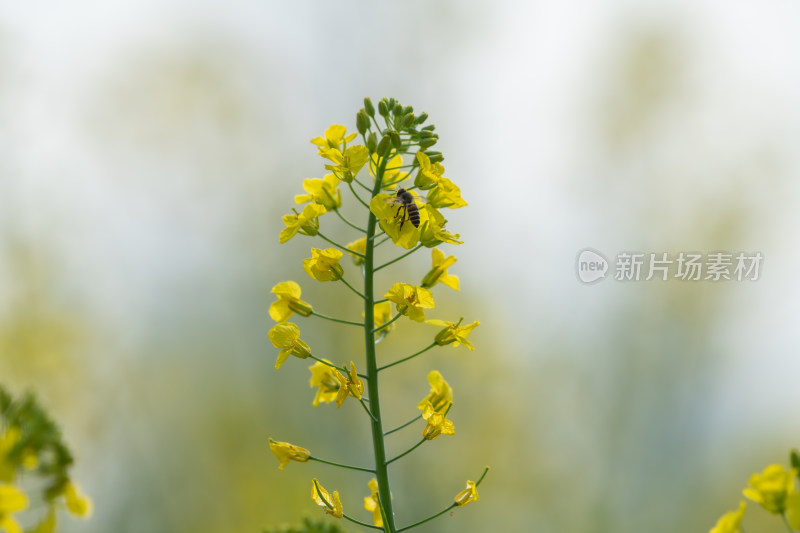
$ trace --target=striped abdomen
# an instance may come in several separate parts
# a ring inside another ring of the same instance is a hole
[[[406,205],[407,210],[408,218],[416,229],[420,226],[420,216],[418,208],[415,202],[413,200]]]

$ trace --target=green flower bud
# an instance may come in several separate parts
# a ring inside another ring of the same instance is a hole
[[[395,107],[398,103],[394,98],[390,98],[387,103],[390,110],[394,109]]]
[[[370,152],[371,153],[375,153],[377,148],[377,136],[375,132],[373,132],[367,137],[366,142],[367,147]]]
[[[389,134],[384,134],[376,149],[376,153],[381,157],[383,157],[388,153],[390,145],[391,139]]]
[[[398,132],[393,130],[390,134],[391,140],[391,142],[394,147],[398,152],[401,150],[402,146],[402,142]]]
[[[361,135],[365,134],[369,126],[369,120],[364,110],[363,109],[357,113],[356,121],[357,129]]]
[[[800,451],[797,449],[792,449],[790,453],[790,463],[792,468],[797,469],[798,473],[798,476],[800,476]]]
[[[380,115],[385,117],[388,116],[389,112],[389,106],[387,101],[384,97],[384,99],[380,100],[378,110]]]
[[[403,117],[401,121],[401,127],[404,128],[408,128],[414,123],[415,117],[412,112],[412,114],[408,114],[404,116]]]
[[[417,124],[421,124],[425,122],[425,121],[428,117],[427,113],[423,112],[417,118],[416,116],[415,123]]]
[[[429,137],[431,138],[422,139],[419,141],[419,145],[422,150],[425,150],[430,147],[434,145],[438,142],[438,138],[434,137]],[[432,157],[430,161],[434,162]]]
[[[366,114],[370,117],[374,117],[375,111],[374,107],[369,97],[365,97],[367,98],[364,98],[364,108],[366,112]]]
[[[426,151],[424,152],[429,158],[431,163],[433,163],[440,162],[444,160],[444,158],[441,152],[433,151]]]
[[[429,131],[434,131],[435,129],[435,125],[432,124],[427,126],[423,128],[422,129],[422,130]]]

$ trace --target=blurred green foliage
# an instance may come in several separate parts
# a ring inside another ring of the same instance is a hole
[[[313,520],[309,518],[304,518],[302,524],[298,526],[281,526],[276,528],[266,529],[262,533],[348,533],[345,529],[341,528],[338,524],[330,521],[321,519],[317,520]]]

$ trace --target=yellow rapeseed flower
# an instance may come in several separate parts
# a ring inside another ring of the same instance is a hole
[[[351,370],[347,376],[341,373],[338,369],[334,369],[334,374],[340,385],[336,398],[337,408],[341,406],[348,395],[358,398],[360,400],[364,392],[365,388],[363,381],[358,376],[353,362],[351,360]]]
[[[456,244],[461,244],[464,242],[459,240],[460,235],[451,233],[445,229],[446,220],[436,208],[426,203],[420,211],[421,220],[426,220],[420,224],[420,232],[419,241],[425,246],[431,248],[443,243]]]
[[[340,148],[353,140],[358,135],[355,132],[349,135],[346,135],[346,127],[342,125],[333,124],[325,132],[323,137],[317,137],[311,140],[310,142],[316,145],[321,149],[334,148]]]
[[[432,251],[432,265],[431,269],[425,276],[422,281],[421,286],[425,288],[431,288],[437,283],[441,283],[455,290],[459,290],[459,279],[457,276],[448,274],[447,269],[454,264],[458,259],[454,256],[446,257],[444,253],[436,247]]]
[[[322,282],[329,281],[333,281],[341,279],[343,274],[343,268],[339,265],[339,261],[344,254],[336,248],[330,248],[323,250],[316,248],[312,248],[312,257],[303,260],[304,269],[309,276]]]
[[[419,322],[424,321],[424,309],[429,309],[434,308],[434,302],[431,290],[402,283],[395,283],[384,296],[390,301],[395,303],[397,311],[407,316],[412,320]]]
[[[277,295],[278,300],[272,303],[269,309],[270,317],[277,322],[285,322],[295,312],[303,316],[309,316],[312,311],[312,306],[306,302],[300,300],[301,292],[300,286],[295,281],[287,281],[279,283],[272,288],[271,292]]]
[[[365,256],[366,250],[366,236],[346,244],[346,248]],[[350,255],[356,265],[361,265],[365,259],[359,255],[351,254]]]
[[[269,446],[272,452],[273,452],[280,462],[279,469],[281,470],[292,461],[303,462],[309,461],[310,456],[310,452],[305,449],[286,442],[279,442],[269,438]]]
[[[73,481],[68,481],[63,488],[63,493],[68,511],[72,514],[79,517],[86,518],[91,517],[93,510],[93,504],[91,499],[83,493],[77,485]]]
[[[311,355],[310,348],[305,342],[300,339],[300,330],[298,326],[289,322],[280,322],[269,331],[268,336],[274,347],[281,349],[274,367],[278,370],[290,355],[293,355],[299,358],[304,359]]]
[[[444,410],[439,413],[429,401],[424,408],[422,416],[428,423],[423,430],[422,434],[425,439],[430,440],[434,440],[440,435],[455,435],[454,424],[446,418],[446,413]]]
[[[14,485],[0,483],[0,530],[9,533],[22,533],[22,528],[13,516],[14,514],[27,508],[28,506],[28,499],[25,493]]]
[[[370,200],[370,211],[375,215],[382,230],[391,238],[393,243],[406,249],[412,249],[419,243],[422,229],[428,221],[429,216],[426,209],[419,209],[420,219],[420,227],[415,227],[408,219],[403,223],[398,215],[399,206],[394,203],[396,196],[395,194],[380,193]],[[418,196],[415,191],[409,191],[414,197]]]
[[[322,204],[312,203],[306,206],[300,214],[287,214],[282,217],[283,222],[286,227],[280,232],[279,241],[281,243],[287,242],[299,232],[305,235],[313,236],[318,234],[319,224],[318,217],[326,213],[326,209]]]
[[[463,316],[457,323],[439,320],[427,320],[426,323],[436,326],[445,328],[438,333],[435,338],[435,343],[442,346],[453,343],[454,348],[462,344],[466,346],[469,350],[474,350],[474,346],[466,337],[472,329],[481,324],[478,320],[469,325],[463,326],[459,326],[463,320]]]
[[[429,394],[418,403],[418,408],[424,411],[427,405],[431,405],[436,412],[444,412],[453,401],[453,390],[444,379],[440,372],[433,370],[428,374],[427,378],[431,388]]]
[[[304,179],[303,184],[303,188],[307,194],[295,196],[295,203],[300,204],[308,202],[312,202],[323,205],[329,211],[333,210],[341,206],[341,194],[338,189],[339,179],[331,173],[321,179],[317,178]]]
[[[427,190],[436,186],[444,173],[444,167],[440,162],[431,163],[429,156],[421,151],[415,153],[419,164],[419,169],[413,184],[423,190]]]
[[[343,515],[343,508],[338,491],[334,491],[332,495],[320,485],[316,478],[312,480],[312,487],[311,494],[312,498],[317,504],[323,508],[324,512],[340,519]]]
[[[755,473],[749,479],[749,487],[743,490],[744,496],[758,503],[767,511],[774,514],[783,514],[786,510],[786,500],[788,495],[794,491],[794,477],[798,474],[794,469],[786,470],[780,465],[774,464],[765,468],[761,474]]]
[[[460,189],[447,178],[441,177],[436,185],[428,194],[428,200],[431,206],[438,208],[449,208],[453,209],[463,207],[468,204],[461,198]]]
[[[372,513],[373,517],[373,525],[379,527],[383,527],[383,520],[378,495],[379,488],[377,479],[373,478],[368,482],[368,486],[371,492],[370,496],[364,498],[364,506],[367,511]]]
[[[746,503],[742,500],[739,505],[739,509],[736,511],[732,511],[725,514],[719,519],[715,526],[711,529],[709,533],[741,533],[741,523],[746,507]]]
[[[456,495],[454,499],[455,503],[460,507],[464,506],[471,502],[479,500],[476,483],[468,480],[466,489],[463,490]]]
[[[310,388],[318,387],[313,403],[316,408],[320,402],[331,403],[337,399],[339,391],[341,385],[335,374],[336,369],[332,367],[327,359],[323,359],[328,365],[318,361],[308,369],[311,371]]]
[[[346,148],[343,153],[339,148],[320,148],[319,154],[333,163],[332,165],[325,165],[325,168],[330,171],[339,179],[350,184],[369,158],[369,151],[366,146],[361,145],[357,145]]]

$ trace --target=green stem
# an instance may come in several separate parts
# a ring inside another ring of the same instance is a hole
[[[421,413],[411,420],[395,428],[384,433],[384,436],[387,436],[408,426],[412,424],[423,417],[422,416]]]
[[[363,327],[365,323],[343,320],[344,319],[339,319],[325,315],[319,313],[315,311],[311,311],[311,315],[328,320],[335,322]]]
[[[341,214],[340,210],[338,208],[333,210],[335,211],[335,212],[339,217],[343,221],[348,225],[353,228],[363,233],[366,233],[366,230],[354,224]]]
[[[384,531],[384,527],[375,526],[358,520],[351,517],[346,514],[343,513],[343,518],[344,518],[353,523],[369,528],[380,531]]]
[[[372,333],[376,333],[381,330],[386,328],[401,317],[403,313],[397,313],[392,319],[385,323],[380,326],[376,327]]]
[[[347,183],[351,191],[358,201],[368,209],[369,209],[369,205],[363,201],[360,197],[356,192],[351,183]]]
[[[342,281],[345,285],[362,298],[366,299],[365,295],[353,287],[342,277],[343,278],[339,278],[339,281]]]
[[[481,476],[476,483],[476,487],[479,486],[488,472],[490,467],[486,466]]]
[[[437,345],[435,341],[434,343],[411,355],[406,357],[383,366],[378,369],[378,371],[382,371],[391,367],[399,364],[409,360],[420,355],[425,352]]]
[[[786,524],[787,528],[789,532],[794,532],[794,530],[789,522],[785,513],[784,511],[781,515],[785,524]]]
[[[413,524],[398,529],[397,532],[405,531],[413,528],[423,524],[436,518],[446,513],[459,505],[454,502],[447,507],[443,510],[431,516]],[[484,471],[479,480],[475,483],[476,487],[479,486],[489,469],[487,466]]]
[[[402,255],[394,259],[375,268],[375,271],[377,271],[396,262],[401,260],[406,257],[423,247],[420,243],[419,245]]]
[[[368,192],[371,192],[371,189],[367,186],[361,182],[361,181],[354,177],[353,180],[354,181]]]
[[[441,511],[427,518],[415,523],[405,527],[398,529],[398,533],[416,527],[434,519],[446,513],[456,507],[457,507],[457,503],[451,503],[448,507]]]
[[[374,469],[371,469],[338,463],[321,459],[317,457],[313,456],[309,456],[309,460],[311,460],[326,464],[343,468],[348,469],[366,472],[374,473]]]
[[[385,238],[380,241],[375,245],[376,247],[379,246],[385,242],[391,239],[391,237],[390,236],[386,236]]]
[[[316,235],[322,238],[347,253],[355,255],[362,258],[365,256],[358,252],[348,248],[328,238],[318,231]]]
[[[418,447],[424,443],[428,439],[422,438],[421,440],[409,449],[397,456],[387,461],[387,465],[401,458],[415,450]]]
[[[374,237],[377,221],[375,216],[370,210],[367,229],[366,247],[364,261],[364,286],[365,302],[364,325],[368,393],[372,415],[371,422],[372,437],[375,460],[375,472],[379,490],[379,497],[385,513],[384,529],[385,533],[396,533],[392,505],[380,406],[378,373],[374,332]],[[372,197],[376,196],[381,191],[381,184],[389,158],[383,157],[377,172]]]
[[[321,363],[330,367],[341,371],[341,368],[340,368],[333,364],[317,357],[310,353],[309,357]]]
[[[366,404],[364,399],[363,398],[359,398],[359,400],[362,406],[370,418],[374,420],[374,417],[371,412],[369,408]]]

